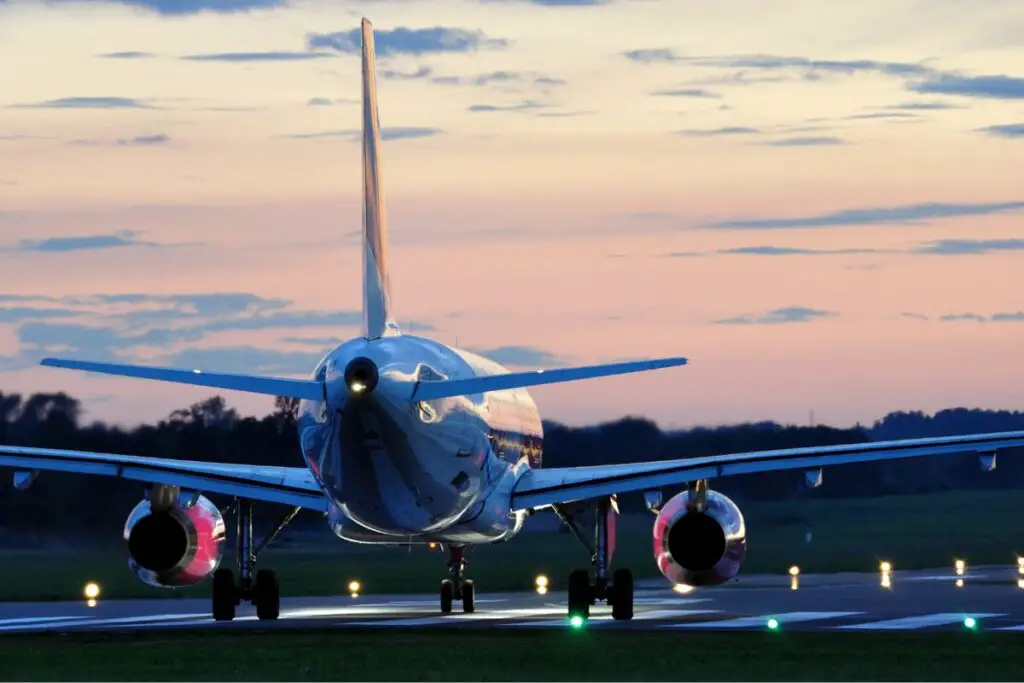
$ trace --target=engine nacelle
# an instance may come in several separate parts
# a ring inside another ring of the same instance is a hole
[[[226,532],[224,520],[218,508],[204,496],[179,493],[170,504],[159,506],[155,513],[150,499],[141,501],[129,515],[124,530],[124,538],[128,543],[129,566],[143,582],[158,587],[181,587],[197,584],[213,573],[220,564]]]
[[[682,492],[673,497],[658,513],[653,530],[653,544],[655,560],[661,573],[673,583],[694,586],[711,586],[720,584],[736,576],[744,559],[746,550],[746,532],[744,519],[737,505],[723,494],[708,489],[705,512],[688,511],[688,504],[693,494],[689,491]]]

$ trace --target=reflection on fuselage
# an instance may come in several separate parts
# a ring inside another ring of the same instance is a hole
[[[356,339],[345,343],[326,356],[313,375],[327,386],[327,402],[302,401],[298,425],[304,458],[333,504],[329,515],[336,532],[343,537],[377,535],[399,539],[483,542],[508,539],[522,527],[522,515],[510,513],[511,488],[527,468],[542,466],[542,428],[535,404],[524,389],[424,401],[414,400],[417,383],[506,373],[506,369],[484,358],[419,337],[404,336],[371,341]],[[367,357],[377,366],[380,380],[370,395],[350,395],[341,379],[346,365],[356,357]]]

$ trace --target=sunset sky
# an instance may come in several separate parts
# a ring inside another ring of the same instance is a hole
[[[212,391],[38,367],[40,357],[51,356],[305,377],[328,348],[358,332],[360,284],[359,18],[375,22],[394,303],[403,329],[483,353],[517,370],[682,354],[689,367],[532,390],[544,417],[575,425],[641,414],[668,428],[764,419],[849,426],[899,409],[933,411],[952,406],[1024,409],[1024,3],[1019,0],[463,0],[0,0],[0,391],[67,391],[83,400],[87,417],[128,425],[162,418]],[[268,413],[267,397],[224,394],[244,414]]]

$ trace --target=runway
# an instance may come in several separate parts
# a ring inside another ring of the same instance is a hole
[[[1013,572],[1002,567],[965,574],[963,586],[957,587],[952,571],[895,573],[889,587],[881,587],[878,575],[825,575],[801,577],[798,589],[792,591],[789,577],[764,577],[680,595],[658,582],[643,582],[636,587],[634,620],[613,622],[609,606],[595,605],[584,628],[674,630],[765,630],[772,619],[780,631],[811,630],[836,632],[946,630],[963,629],[966,617],[974,619],[978,630],[1024,632],[1024,590],[1018,588]],[[259,622],[251,605],[242,605],[234,622],[213,622],[208,599],[100,600],[92,607],[83,601],[68,603],[0,603],[0,633],[193,629],[430,629],[487,628],[491,629],[568,628],[565,593],[525,593],[485,594],[479,586],[475,613],[440,615],[435,595],[347,596],[282,599],[280,620]]]

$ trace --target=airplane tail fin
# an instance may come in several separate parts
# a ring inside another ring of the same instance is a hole
[[[362,117],[363,193],[363,334],[369,340],[401,334],[392,314],[388,262],[387,225],[381,179],[380,154],[381,138],[377,100],[373,26],[367,18],[362,19]]]

